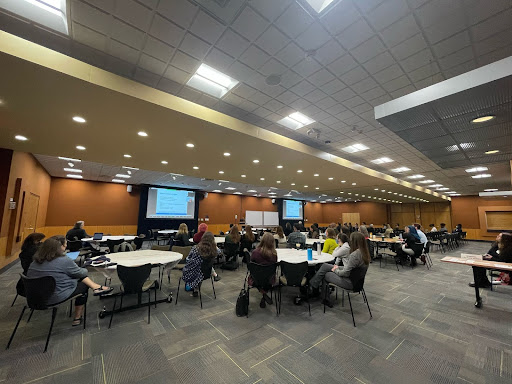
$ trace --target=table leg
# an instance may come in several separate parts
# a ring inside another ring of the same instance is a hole
[[[475,291],[476,301],[474,305],[476,306],[474,307],[481,308],[482,306],[482,300],[479,291],[477,275],[475,267],[472,267],[473,271],[474,281],[475,287],[474,285]]]

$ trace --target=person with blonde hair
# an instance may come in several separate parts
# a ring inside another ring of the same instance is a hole
[[[274,239],[278,240],[278,243],[286,243],[287,241],[284,231],[282,226],[278,226],[276,230],[276,234],[274,234]]]
[[[241,237],[240,235],[238,226],[235,223],[230,229],[228,234],[225,239],[225,243],[233,243],[235,244],[240,243]]]
[[[268,265],[273,264],[277,262],[277,254],[275,246],[275,241],[271,233],[267,232],[263,235],[259,244],[256,249],[252,252],[251,257],[251,262],[262,265]],[[274,303],[272,299],[263,288],[257,288],[262,294],[262,298],[260,302],[260,307],[265,308],[267,302],[270,305]],[[272,276],[271,281],[269,283],[272,287],[275,283],[275,276]],[[251,276],[249,276],[248,281],[249,285],[252,286],[253,280]]]
[[[193,245],[193,244],[189,239],[189,232],[188,227],[185,223],[181,223],[179,226],[178,232],[175,234],[174,239],[174,244],[178,246],[186,246]]]

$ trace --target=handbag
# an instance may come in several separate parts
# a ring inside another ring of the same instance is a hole
[[[244,282],[244,286],[241,290],[238,296],[236,303],[235,312],[236,310],[236,315],[239,317],[247,316],[248,314],[249,300],[249,293],[247,289],[246,288],[246,279],[245,278]]]

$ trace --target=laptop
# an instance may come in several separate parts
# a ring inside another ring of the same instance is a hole
[[[93,240],[102,240],[103,234],[104,233],[94,233],[93,238]]]
[[[76,260],[80,253],[79,251],[74,251],[76,252],[68,252],[66,255],[73,260]]]

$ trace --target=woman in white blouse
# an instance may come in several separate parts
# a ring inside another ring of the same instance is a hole
[[[335,257],[335,264],[339,266],[340,265],[344,265],[350,254],[350,250],[349,239],[347,235],[343,233],[338,233],[337,239],[338,247],[333,251],[332,256]]]

